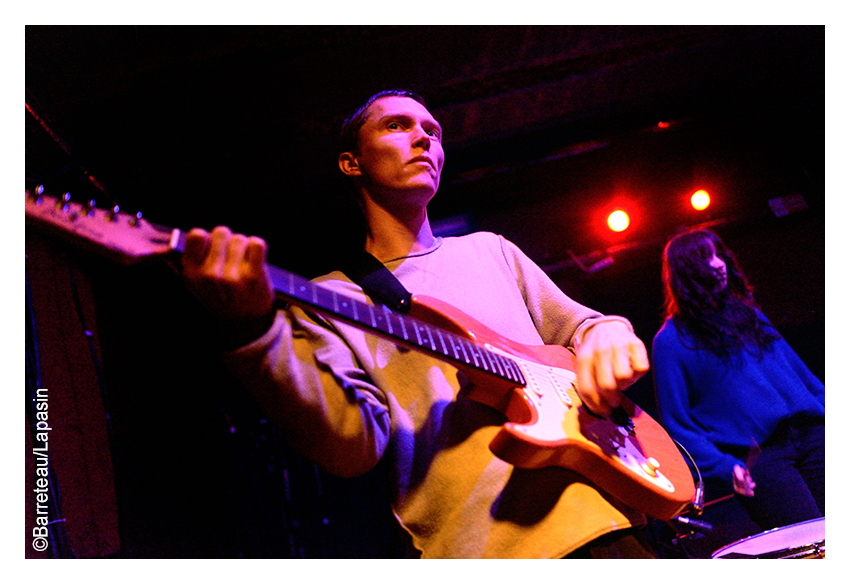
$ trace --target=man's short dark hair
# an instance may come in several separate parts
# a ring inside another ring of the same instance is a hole
[[[359,132],[366,121],[369,107],[378,99],[386,97],[407,97],[415,100],[425,106],[425,100],[419,95],[411,91],[403,89],[389,89],[377,93],[371,96],[366,102],[344,121],[341,132],[340,141],[341,152],[356,152],[358,149],[358,144]]]

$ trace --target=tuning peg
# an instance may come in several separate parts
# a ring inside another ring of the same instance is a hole
[[[70,192],[66,191],[58,201],[57,199],[56,207],[63,212],[68,212],[70,208],[70,203],[71,197]]]
[[[92,218],[95,214],[96,202],[94,199],[90,199],[87,203],[86,208],[86,215]]]
[[[135,227],[139,225],[142,219],[142,214],[141,212],[137,212],[136,214],[130,217],[129,222],[130,225]]]
[[[120,207],[116,204],[110,208],[106,215],[105,219],[108,221],[117,221],[117,217],[120,212]]]
[[[37,205],[41,205],[43,202],[44,185],[37,185],[32,191],[26,190],[28,199],[32,201]]]

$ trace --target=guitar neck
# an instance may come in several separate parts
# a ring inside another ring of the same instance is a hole
[[[269,270],[271,281],[279,301],[291,303],[312,310],[388,339],[406,347],[425,353],[443,361],[465,368],[470,368],[520,386],[525,386],[525,379],[519,366],[512,359],[479,346],[462,336],[392,310],[385,306],[369,304],[338,293],[278,267],[269,265]],[[185,233],[174,230],[170,246],[176,251],[182,252]]]

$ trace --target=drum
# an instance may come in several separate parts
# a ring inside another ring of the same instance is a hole
[[[743,539],[719,549],[712,554],[712,559],[825,559],[825,518],[820,518],[774,529]]]

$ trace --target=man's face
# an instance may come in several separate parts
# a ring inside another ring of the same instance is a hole
[[[358,151],[352,154],[356,164],[356,176],[361,176],[368,192],[375,196],[384,193],[404,192],[410,198],[426,205],[437,191],[444,160],[444,153],[441,142],[441,126],[423,105],[412,98],[393,96],[378,99],[369,108],[366,121],[359,131]]]

